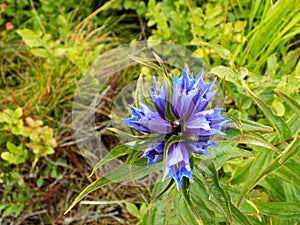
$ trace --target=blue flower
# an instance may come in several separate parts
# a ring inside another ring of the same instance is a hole
[[[130,106],[132,117],[128,119],[124,119],[123,121],[129,126],[135,128],[135,129],[148,134],[153,133],[157,133],[166,134],[170,132],[171,130],[171,126],[169,122],[164,119],[156,112],[152,110],[149,106],[143,104],[139,104],[141,105],[141,109],[138,109],[132,106]]]
[[[168,152],[167,153],[167,157],[165,165],[165,169],[164,173],[163,180],[165,180],[167,176],[173,178],[175,181],[178,189],[181,187],[182,183],[182,177],[186,177],[192,180],[192,171],[189,160],[190,160],[189,153],[185,145],[186,144],[184,144],[180,142],[176,142],[169,146]]]
[[[165,142],[163,141],[161,142],[155,143],[151,143],[145,151],[141,158],[147,158],[148,160],[148,166],[154,164],[162,159],[163,159],[163,155],[165,144]]]
[[[204,82],[202,70],[195,78],[188,74],[188,68],[186,67],[179,78],[174,74],[172,83],[169,94],[164,80],[160,88],[154,79],[153,90],[148,89],[148,94],[153,106],[149,106],[144,104],[140,104],[140,109],[130,106],[132,117],[123,120],[127,125],[143,133],[152,134],[161,134],[165,135],[164,140],[159,142],[150,144],[141,157],[148,159],[148,165],[151,165],[163,159],[165,154],[167,154],[164,171],[163,180],[169,177],[174,179],[178,189],[182,186],[182,177],[186,177],[192,181],[192,169],[190,163],[191,153],[202,154],[207,154],[209,148],[217,144],[211,141],[212,137],[219,135],[224,135],[223,131],[227,126],[226,124],[229,120],[221,115],[222,109],[218,108],[207,109],[209,104],[215,96],[217,90],[213,90],[213,86],[216,80],[209,83]],[[175,142],[166,147],[166,143],[169,138],[174,135],[178,136],[179,141]],[[168,109],[173,116],[173,120],[166,116]]]

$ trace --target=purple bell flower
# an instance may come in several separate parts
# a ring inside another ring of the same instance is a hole
[[[153,164],[154,164],[162,159],[163,159],[163,155],[165,144],[164,140],[163,142],[155,143],[151,143],[145,151],[141,157],[142,158],[146,158],[148,159],[148,163],[147,165],[149,166]]]
[[[181,187],[182,183],[182,177],[186,177],[192,180],[192,170],[190,164],[190,160],[189,153],[185,145],[186,144],[184,144],[180,142],[176,142],[169,146],[167,160],[166,158],[165,169],[163,178],[163,182],[166,178],[166,177],[170,177],[174,179],[176,183],[178,189]]]
[[[170,93],[168,93],[165,80],[163,81],[160,89],[154,79],[153,91],[148,89],[149,96],[154,108],[140,103],[140,109],[130,106],[132,117],[123,120],[127,125],[143,133],[150,134],[161,134],[165,135],[165,139],[160,142],[150,144],[141,157],[148,159],[148,166],[156,163],[164,158],[164,154],[167,154],[164,171],[163,180],[169,177],[174,179],[178,189],[182,186],[182,177],[186,177],[192,181],[192,169],[190,165],[190,161],[191,153],[202,154],[207,154],[209,148],[218,144],[211,141],[211,138],[218,135],[225,135],[222,131],[228,128],[226,124],[229,120],[221,115],[222,109],[216,108],[206,109],[218,90],[211,90],[216,80],[214,80],[210,83],[205,83],[201,71],[194,79],[193,75],[189,76],[187,66],[182,72],[180,77],[174,75]],[[181,141],[173,143],[166,150],[165,143],[172,135],[177,135]],[[175,118],[171,120],[166,117],[167,104],[170,104],[170,109]]]

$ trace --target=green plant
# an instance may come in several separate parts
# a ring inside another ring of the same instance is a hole
[[[263,224],[281,223],[296,224],[299,220],[299,200],[296,196],[300,189],[299,173],[295,169],[299,164],[300,138],[299,140],[300,107],[299,103],[279,90],[274,90],[283,103],[292,110],[290,119],[286,121],[272,111],[260,97],[253,93],[245,82],[247,71],[243,70],[236,72],[226,67],[216,67],[209,71],[220,77],[225,76],[231,79],[227,81],[237,88],[239,88],[241,93],[255,103],[255,107],[265,116],[267,125],[238,117],[228,114],[236,128],[226,131],[226,137],[217,147],[213,147],[208,156],[193,156],[193,176],[194,182],[182,181],[182,188],[179,192],[175,187],[174,182],[158,182],[154,187],[152,200],[147,207],[147,217],[146,224],[162,224],[166,223],[185,224],[218,224],[227,223],[250,224]],[[144,136],[134,136],[115,129],[109,129],[119,134],[136,141],[134,145],[127,143],[117,146],[95,166],[95,170],[102,165],[107,164],[115,158],[127,156],[127,164],[121,164],[104,177],[99,178],[83,190],[71,205],[69,210],[84,197],[88,194],[112,182],[119,182],[130,179],[137,180],[155,171],[163,166],[163,162],[159,161],[155,164],[147,167],[145,160],[138,157],[139,151],[145,151],[149,143],[153,143],[155,137],[140,138]],[[130,209],[132,215],[142,218],[135,206],[127,204],[127,208]],[[281,186],[286,187],[286,193],[281,192]],[[287,208],[278,213],[280,206]],[[239,76],[235,73],[241,73],[245,76]],[[148,64],[156,68],[152,63]],[[140,80],[139,85],[143,85]],[[137,86],[138,91],[141,86]]]
[[[141,225],[145,224],[146,220],[146,204],[144,203],[141,204],[139,210],[135,204],[128,202],[126,202],[126,208],[131,215],[135,217],[138,221],[136,224],[137,225]]]
[[[22,108],[18,108],[14,110],[7,109],[0,113],[0,132],[1,136],[0,149],[1,154],[0,183],[4,185],[2,200],[0,203],[0,208],[2,212],[2,217],[10,216],[13,212],[16,217],[23,211],[25,204],[30,198],[31,194],[22,177],[22,175],[26,169],[26,163],[30,162],[31,166],[29,173],[32,173],[36,165],[40,158],[55,153],[54,149],[57,145],[54,137],[53,136],[53,129],[47,126],[43,126],[43,122],[40,120],[35,120],[27,116],[23,116]],[[15,190],[23,190],[19,192]]]

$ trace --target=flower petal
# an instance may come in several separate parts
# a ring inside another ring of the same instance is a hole
[[[228,119],[224,117],[222,117],[221,112],[222,109],[209,109],[211,110],[207,110],[199,112],[191,116],[186,122],[184,128],[187,132],[200,136],[208,136],[220,134],[218,135],[224,135],[224,133],[222,132],[224,124],[228,121]]]
[[[161,141],[163,142],[155,143],[151,143],[145,151],[141,156],[141,158],[146,158],[148,159],[148,163],[147,165],[149,166],[156,163],[162,159],[163,159],[163,155],[165,143],[165,141]]]
[[[197,90],[192,90],[189,92],[181,92],[177,87],[173,87],[172,106],[172,111],[176,118],[181,119],[188,118],[195,110],[195,105],[193,101],[195,94],[197,94]]]
[[[163,180],[163,181],[168,177],[173,178],[175,181],[178,189],[181,187],[182,183],[182,177],[186,177],[192,180],[192,171],[190,165],[189,158],[189,154],[184,143],[183,143],[178,142],[171,145],[170,146],[168,150],[168,155],[166,160],[164,173]]]
[[[127,119],[123,119],[123,122],[137,130],[146,133],[157,133],[166,134],[170,132],[171,130],[171,126],[169,122],[162,118],[161,117],[157,112],[155,112],[149,107],[143,104],[140,104],[141,108],[142,109],[138,109],[132,106],[130,106],[131,111],[132,113],[132,117]]]
[[[174,74],[173,87],[177,87],[179,90],[189,92],[193,87],[196,81],[188,75],[188,67],[185,67],[182,72],[180,77],[179,78],[175,75]]]
[[[190,142],[188,143],[189,149],[193,152],[197,154],[201,154],[206,155],[208,154],[208,148],[213,147],[211,146],[216,146],[218,145],[214,142],[208,141],[204,142]]]
[[[154,81],[153,88],[154,86],[154,91],[152,91],[149,89],[148,88],[148,93],[151,100],[155,108],[159,114],[162,118],[165,118],[166,101],[167,97],[166,84],[164,80],[160,89],[158,89],[156,81],[154,76]]]

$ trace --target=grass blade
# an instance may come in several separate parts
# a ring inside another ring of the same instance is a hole
[[[139,179],[143,177],[148,174],[158,170],[158,169],[162,167],[162,163],[160,162],[148,167],[145,163],[145,160],[142,159],[137,161],[136,162],[133,166],[129,166],[126,164],[122,164],[109,173],[106,177],[102,177],[98,179],[89,185],[78,195],[70,206],[66,211],[65,214],[66,214],[81,200],[88,194],[110,183],[123,181],[129,179]]]

